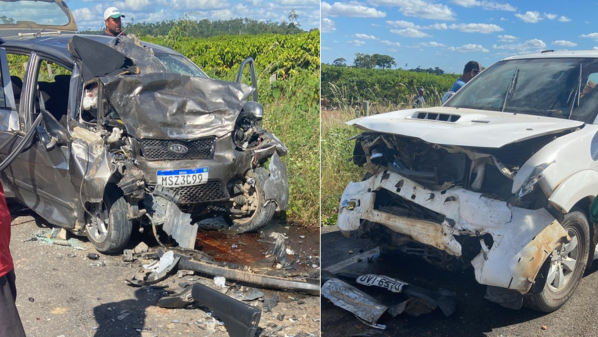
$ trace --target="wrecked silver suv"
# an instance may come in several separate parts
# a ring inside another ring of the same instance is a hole
[[[143,43],[133,37],[78,36],[64,33],[65,27],[72,25],[72,16],[62,1],[40,1],[35,6],[60,6],[71,20],[59,33],[51,29],[9,38],[0,47],[0,54],[3,95],[0,104],[0,143],[3,162],[1,179],[7,191],[50,223],[65,228],[78,235],[86,235],[100,252],[119,253],[127,243],[134,228],[155,230],[158,225],[183,247],[193,248],[200,220],[219,215],[225,216],[232,230],[240,233],[255,230],[268,222],[276,210],[285,210],[288,204],[288,186],[285,166],[280,159],[288,150],[273,134],[261,128],[263,109],[257,101],[255,73],[251,58],[242,64],[237,83],[210,79],[197,66],[177,52],[160,46]],[[242,84],[240,80],[245,65],[249,65],[253,86]],[[26,70],[23,78],[14,75],[22,65]],[[24,22],[31,29],[32,22]]]
[[[441,107],[397,111],[354,120],[347,123],[366,131],[356,137],[353,161],[357,166],[365,166],[367,173],[362,182],[350,182],[342,196],[337,224],[345,235],[355,231],[388,247],[419,256],[430,263],[452,270],[473,265],[477,282],[488,286],[486,298],[512,308],[519,308],[524,304],[534,309],[547,312],[556,310],[571,297],[585,271],[592,263],[597,242],[598,183],[598,52],[549,52],[509,58],[495,64],[481,73]]]

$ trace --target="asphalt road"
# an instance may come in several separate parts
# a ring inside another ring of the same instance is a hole
[[[572,298],[558,311],[548,314],[541,313],[525,308],[517,311],[504,308],[484,299],[485,287],[475,281],[472,268],[464,272],[445,272],[409,255],[382,255],[381,260],[371,263],[362,262],[350,267],[348,271],[362,274],[367,273],[375,273],[397,278],[412,284],[430,289],[444,288],[457,293],[457,311],[447,319],[439,310],[417,317],[402,315],[394,317],[384,313],[379,322],[387,326],[383,333],[373,336],[389,336],[466,337],[489,336],[497,337],[524,336],[560,337],[575,336],[598,336],[598,324],[595,319],[598,315],[598,263],[594,264],[593,268],[587,272]],[[322,252],[322,269],[351,257],[350,251],[357,252],[375,247],[369,240],[346,239],[335,227],[323,227],[321,236]],[[352,314],[337,307],[325,298],[322,298],[322,337],[349,336],[373,329],[358,321]],[[392,301],[394,295],[381,289],[360,288],[378,299]]]
[[[209,336],[220,337],[228,336],[224,327],[211,317],[208,309],[193,308],[172,310],[159,308],[156,304],[159,298],[168,295],[165,291],[180,291],[179,282],[191,283],[198,282],[214,287],[214,279],[193,275],[180,278],[175,275],[158,284],[168,288],[158,289],[148,287],[138,288],[127,286],[124,280],[133,276],[140,268],[141,262],[130,263],[124,262],[121,256],[100,255],[99,261],[87,259],[88,253],[97,253],[91,244],[85,238],[81,238],[83,250],[28,241],[36,233],[44,229],[44,222],[22,213],[13,215],[11,249],[15,264],[16,280],[18,292],[17,306],[28,337],[137,336]],[[270,312],[263,312],[259,325],[258,336],[319,336],[320,314],[318,297],[287,292],[278,292],[233,284],[226,295],[233,296],[247,294],[255,289],[262,291],[267,298],[277,294],[281,302]],[[263,250],[255,249],[255,237],[239,235],[228,240],[235,242],[235,248],[229,243],[225,250],[209,240],[210,234],[203,233],[201,239],[206,242],[203,248],[220,258],[260,260],[263,256]],[[318,254],[314,247],[318,247],[319,233],[297,226],[274,222],[266,228],[266,232],[274,231],[288,234],[287,246],[295,251]],[[135,235],[130,249],[142,240],[152,247],[152,240],[146,235]],[[263,304],[261,300],[247,302],[261,310]],[[262,246],[274,246],[265,241]]]

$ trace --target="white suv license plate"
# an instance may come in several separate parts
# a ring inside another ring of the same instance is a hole
[[[370,274],[364,275],[358,277],[356,281],[357,283],[368,286],[376,286],[384,288],[392,292],[401,293],[403,286],[408,285],[408,284],[399,280],[391,278],[386,276],[380,275],[375,275]]]
[[[190,186],[202,184],[206,184],[208,181],[208,177],[209,167],[202,167],[204,168],[189,169],[167,170],[157,170],[157,185],[167,187],[177,187]]]

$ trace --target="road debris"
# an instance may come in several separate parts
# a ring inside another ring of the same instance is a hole
[[[97,260],[99,259],[99,255],[95,253],[89,253],[88,255],[87,253],[87,258],[91,260]]]
[[[336,278],[332,278],[325,282],[322,288],[322,296],[326,297],[334,304],[350,312],[370,325],[377,328],[384,329],[383,325],[376,325],[379,319],[388,308],[377,300],[360,290]]]
[[[161,298],[158,302],[158,307],[171,309],[182,308],[193,303],[198,303],[207,307],[219,318],[222,320],[224,326],[231,337],[251,337],[255,336],[261,316],[261,311],[258,309],[241,302],[199,283],[197,283],[191,286],[187,286],[182,292],[169,297]]]
[[[252,291],[244,296],[243,301],[251,301],[263,298],[265,294],[255,289],[252,290]]]
[[[280,299],[277,293],[273,295],[265,298],[263,305],[263,311],[266,312],[270,312],[273,308],[277,306]]]

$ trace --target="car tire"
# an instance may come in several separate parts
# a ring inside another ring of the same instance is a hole
[[[114,254],[121,253],[129,241],[132,233],[133,226],[132,221],[127,218],[128,208],[127,202],[123,195],[117,195],[114,201],[106,200],[104,204],[108,208],[103,211],[107,220],[105,225],[106,233],[100,237],[93,234],[89,227],[87,228],[86,233],[89,240],[99,252],[106,254]]]
[[[243,233],[255,231],[264,226],[272,219],[276,209],[276,205],[274,202],[270,202],[263,206],[258,207],[249,217],[229,217],[229,219],[232,224],[229,229],[239,233]],[[258,205],[263,205],[265,200],[265,196],[263,187],[264,183],[269,177],[269,172],[263,168],[258,168],[253,171],[253,177],[255,180],[254,194],[257,200]]]
[[[573,208],[569,213],[565,215],[562,225],[572,239],[569,243],[562,244],[553,252],[546,263],[550,265],[546,272],[546,283],[541,291],[537,294],[529,293],[524,296],[524,305],[532,309],[543,312],[552,312],[560,308],[572,295],[578,286],[585,271],[590,247],[590,234],[589,223],[585,214],[578,208]],[[572,271],[570,266],[574,266]]]

